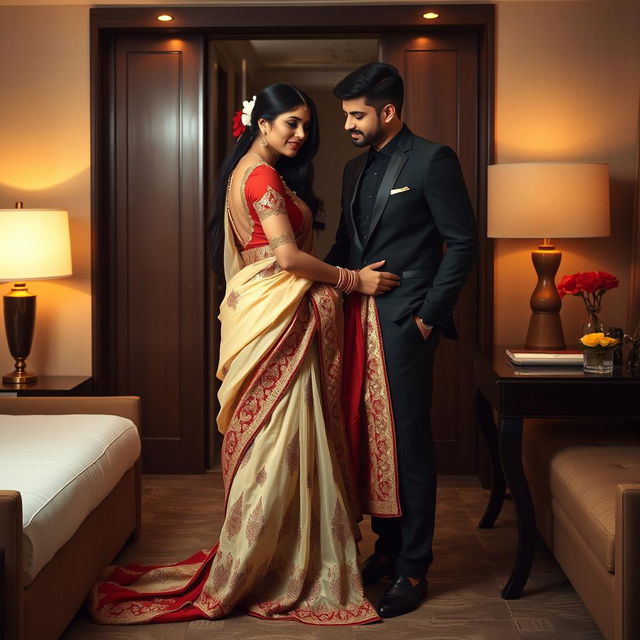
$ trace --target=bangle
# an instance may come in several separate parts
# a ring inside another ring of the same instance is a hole
[[[338,273],[338,280],[334,287],[347,295],[354,291],[359,286],[360,279],[357,271],[346,269],[337,265]]]
[[[339,266],[337,266],[338,272],[338,278],[337,282],[334,286],[336,289],[342,291],[345,283],[345,269]]]

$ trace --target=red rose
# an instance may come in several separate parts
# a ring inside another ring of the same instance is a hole
[[[603,289],[606,291],[619,286],[619,280],[613,275],[603,271],[598,271],[599,281],[599,289]]]
[[[233,136],[237,138],[246,130],[246,126],[242,122],[242,111],[240,110],[236,112],[233,118]]]
[[[575,295],[579,293],[579,290],[577,286],[576,278],[577,274],[571,275],[565,275],[557,286],[558,293],[561,298],[567,295]]]
[[[597,272],[586,272],[576,274],[578,290],[587,293],[596,293],[600,288],[600,280]]]

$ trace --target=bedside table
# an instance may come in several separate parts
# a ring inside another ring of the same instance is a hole
[[[19,386],[4,384],[0,385],[0,396],[15,396],[19,397],[30,396],[87,396],[91,395],[92,389],[92,377],[88,376],[49,376],[43,375],[38,377],[38,381],[33,384]]]

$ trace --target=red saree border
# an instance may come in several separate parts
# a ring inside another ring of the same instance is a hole
[[[362,296],[360,308],[364,336],[366,357],[363,395],[364,417],[366,428],[369,468],[365,511],[376,517],[401,517],[395,424],[383,348],[382,334],[375,299],[371,296]]]
[[[274,617],[266,616],[261,614],[252,608],[245,610],[247,614],[262,620],[273,621],[294,621],[313,626],[352,626],[356,624],[366,624],[380,621],[380,618],[371,604],[366,599],[362,604],[357,607],[338,609],[325,612],[321,614],[317,613],[310,609],[294,609],[290,614]]]
[[[258,366],[234,413],[224,437],[221,455],[223,480],[225,489],[225,512],[233,479],[245,453],[268,420],[272,412],[295,378],[312,342],[316,327],[315,319],[311,314],[306,296],[298,307],[292,320],[275,345]]]
[[[355,481],[353,474],[344,423],[341,399],[342,389],[342,347],[343,325],[334,320],[343,316],[337,313],[338,305],[338,295],[334,288],[321,284],[315,284],[311,290],[311,300],[317,327],[322,394],[325,413],[325,422],[329,441],[332,443],[337,460],[337,466],[341,473],[347,507],[349,511],[352,528],[356,541],[360,536],[356,523],[362,519],[362,512],[359,502]]]

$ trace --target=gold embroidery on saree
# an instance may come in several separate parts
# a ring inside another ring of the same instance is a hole
[[[270,277],[279,273],[283,270],[282,269],[276,260],[274,262],[263,269],[253,276],[249,281],[266,278]]]
[[[245,467],[250,460],[254,445],[254,444],[253,440],[246,450],[243,456],[239,466],[241,468]]]
[[[240,296],[239,293],[234,290],[232,290],[228,295],[226,300],[226,304],[230,307],[235,310],[237,306],[238,302]]]
[[[231,572],[233,561],[231,553],[227,553],[223,562],[222,559],[222,554],[219,552],[216,556],[216,558],[214,562],[212,586],[213,591],[218,591],[224,587],[228,582]]]
[[[333,516],[331,522],[331,529],[333,538],[341,544],[345,546],[351,533],[345,512],[338,498],[336,502]]]
[[[229,593],[234,594],[234,600],[237,601],[244,596],[248,584],[251,584],[249,580],[253,567],[252,562],[241,566],[239,561],[235,566],[231,577],[229,581]]]
[[[269,241],[269,245],[272,251],[281,246],[287,244],[296,244],[296,239],[291,233],[285,233],[272,238]]]
[[[340,351],[342,346],[342,323],[335,320],[342,316],[335,314],[339,295],[334,288],[324,284],[317,283],[311,287],[311,297],[318,326],[319,341],[321,346],[319,350],[323,397],[328,438],[332,444],[337,461],[336,467],[342,474],[353,535],[358,540],[360,535],[357,523],[361,516],[361,511],[352,472],[343,419],[341,401],[342,366]]]
[[[309,305],[302,302],[299,307],[292,321],[268,356],[257,369],[234,413],[224,437],[222,451],[222,467],[226,502],[232,479],[245,450],[265,424],[281,396],[293,380],[307,352],[315,332],[315,323],[310,315]]]
[[[287,446],[285,454],[285,459],[290,475],[296,472],[299,466],[300,454],[299,435],[298,431],[294,436]]]
[[[253,170],[262,165],[271,166],[264,162],[256,162],[248,167],[241,180],[240,187],[241,198],[250,227],[251,231],[251,237],[253,237],[254,231],[254,221],[251,215],[246,196],[246,184]]]
[[[247,523],[245,533],[249,546],[252,546],[256,542],[263,532],[265,524],[265,519],[262,501],[262,496],[258,502],[258,503],[251,514]]]
[[[256,477],[256,482],[259,486],[263,486],[267,479],[267,473],[265,467],[263,466],[257,474]]]
[[[287,211],[285,201],[283,195],[276,191],[272,186],[268,185],[266,190],[262,197],[253,203],[254,208],[259,219],[263,221],[273,215],[286,215]]]
[[[230,540],[240,532],[242,526],[243,504],[243,495],[242,493],[238,499],[230,509],[225,521],[225,530],[228,540]]]
[[[365,500],[366,511],[371,514],[391,517],[402,515],[399,500],[399,483],[397,471],[395,428],[381,337],[381,333],[375,300],[370,296],[362,296],[361,315],[366,343],[366,367],[364,383],[364,405],[370,475],[368,486],[368,495]]]
[[[350,574],[352,570],[351,566],[347,565],[335,565],[330,568],[328,573],[329,581],[329,588],[334,600],[341,603],[347,601],[350,583]]]
[[[271,248],[267,245],[263,245],[256,247],[246,249],[241,252],[241,256],[246,265],[249,265],[259,261],[274,257],[274,254]]]

